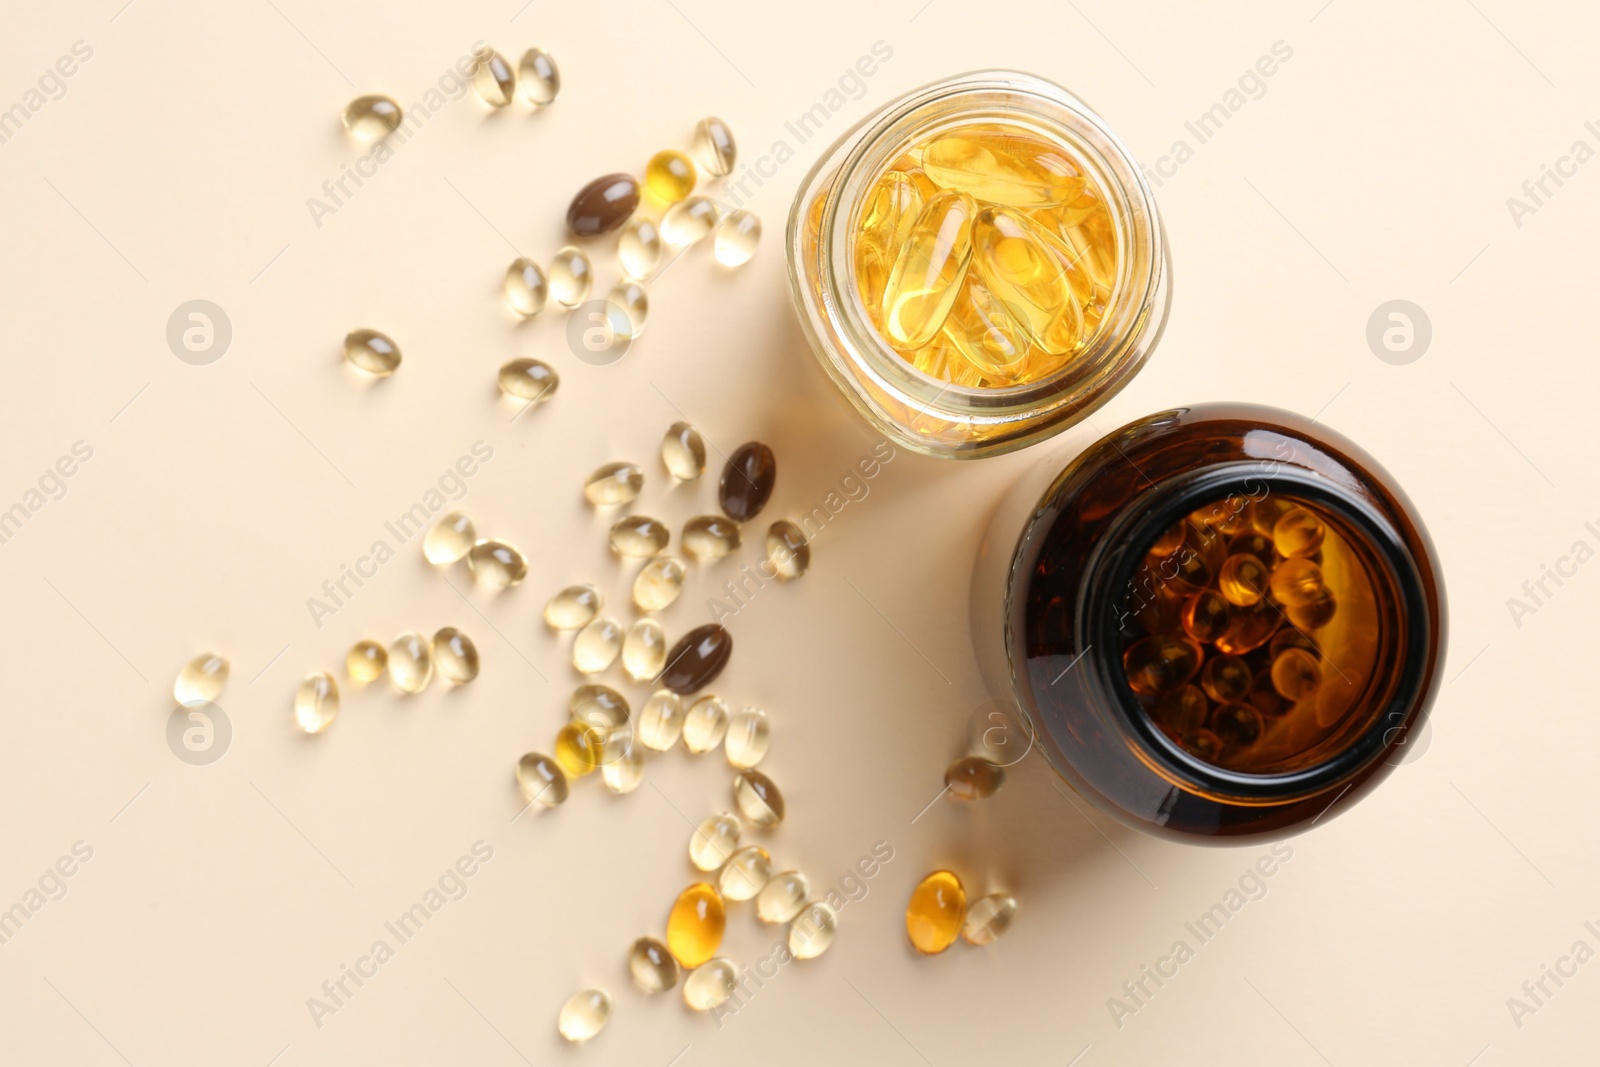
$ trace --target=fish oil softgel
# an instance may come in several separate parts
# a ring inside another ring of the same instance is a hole
[[[477,539],[476,526],[474,520],[464,512],[451,512],[443,516],[432,525],[424,537],[423,549],[425,560],[437,566],[447,566],[463,559]]]
[[[773,875],[757,896],[757,915],[760,920],[767,923],[785,923],[794,919],[804,907],[810,895],[810,882],[802,872],[790,870]]]
[[[728,813],[719,813],[708,817],[697,826],[690,839],[689,854],[692,863],[701,871],[714,871],[720,869],[737,850],[743,827],[736,816]]]
[[[772,874],[772,860],[768,851],[758,846],[747,846],[734,852],[723,866],[719,875],[719,889],[726,900],[743,901],[755,898],[768,882]]]
[[[734,964],[724,958],[716,958],[693,970],[686,980],[684,986],[684,997],[686,1005],[695,1011],[710,1011],[725,1004],[732,996],[737,986],[738,972]]]
[[[683,529],[681,543],[685,552],[696,559],[707,561],[724,558],[740,547],[742,538],[737,523],[720,516],[698,516],[687,521]]]
[[[199,706],[214,701],[222,691],[230,674],[230,664],[226,657],[208,652],[196,656],[182,667],[174,683],[174,697],[180,705],[187,707]]]
[[[416,632],[406,632],[398,636],[390,645],[387,655],[387,670],[392,681],[403,693],[414,694],[422,692],[432,679],[435,667],[431,643]]]
[[[593,621],[603,605],[603,596],[593,585],[580,584],[567,587],[558,593],[547,602],[543,615],[546,624],[557,630],[578,629]]]
[[[680,421],[671,425],[664,435],[661,452],[663,464],[671,475],[679,481],[695,480],[705,472],[707,458],[706,447],[701,434],[689,423]]]
[[[555,100],[559,92],[561,84],[558,66],[548,52],[538,48],[531,48],[526,51],[519,61],[516,76],[516,89],[523,101],[536,109],[547,106]]]
[[[736,160],[737,149],[734,137],[726,123],[715,117],[707,117],[698,123],[695,131],[693,147],[703,169],[710,175],[720,177],[731,173]]]
[[[721,944],[726,922],[726,908],[722,896],[709,884],[700,881],[686,888],[675,901],[668,915],[666,945],[679,963],[686,968],[698,968],[712,958]]]
[[[644,182],[645,193],[661,205],[671,205],[683,200],[693,192],[696,181],[695,167],[687,155],[679,151],[667,149],[656,153],[647,163]]]
[[[688,710],[683,727],[683,735],[686,748],[692,753],[700,754],[711,750],[723,741],[728,727],[729,715],[726,703],[720,696],[706,695],[696,700]]]
[[[481,539],[473,544],[466,557],[470,569],[475,579],[495,588],[507,588],[521,582],[526,576],[528,568],[527,560],[521,550],[507,542],[495,539]]]
[[[785,812],[785,801],[775,783],[762,772],[746,768],[734,776],[733,791],[736,805],[744,820],[759,826],[771,828],[783,820]]]
[[[640,712],[637,735],[642,745],[657,751],[665,751],[673,747],[681,735],[683,727],[683,711],[681,697],[676,693],[663,689],[655,692],[647,699]]]
[[[556,807],[565,801],[569,794],[569,786],[566,775],[556,761],[540,753],[526,753],[518,762],[515,776],[518,787],[527,803],[549,808]]]
[[[945,783],[950,796],[958,800],[971,800],[987,798],[995,794],[1005,782],[1004,768],[980,756],[968,756],[957,760],[948,767],[945,776]]]
[[[658,676],[664,666],[667,648],[665,634],[661,624],[650,617],[636,621],[626,633],[621,650],[621,657],[625,673],[635,682],[649,682]]]
[[[555,370],[540,360],[529,358],[519,358],[507,362],[498,370],[497,385],[502,392],[509,396],[534,403],[542,402],[550,398],[559,386],[559,376]]]
[[[837,914],[833,907],[822,901],[813,901],[803,906],[800,912],[790,921],[788,939],[789,951],[798,959],[813,959],[825,952],[835,939],[837,931]]]
[[[666,548],[670,540],[670,533],[667,527],[658,520],[643,515],[629,515],[619,519],[610,529],[609,542],[612,549],[618,556],[647,558],[658,554]]]
[[[686,247],[694,244],[711,234],[718,220],[718,210],[714,202],[704,196],[692,195],[669,208],[663,216],[660,226],[661,237],[667,244],[677,247]]]
[[[662,253],[662,242],[659,230],[655,222],[642,216],[635,216],[626,223],[618,237],[617,260],[625,276],[640,281],[647,280],[659,265]]]
[[[353,366],[374,377],[387,377],[397,370],[402,360],[401,351],[392,338],[379,331],[365,328],[352,331],[346,335],[343,346],[344,358]]]
[[[503,292],[508,306],[521,317],[530,318],[539,315],[543,310],[547,301],[549,286],[545,275],[541,268],[527,257],[519,257],[508,267],[503,284]]]
[[[358,141],[369,142],[378,140],[397,130],[403,121],[402,107],[393,98],[380,94],[370,94],[355,98],[347,104],[342,114],[343,126]]]
[[[338,715],[340,704],[338,685],[330,673],[318,671],[307,675],[297,689],[294,699],[294,713],[297,726],[307,734],[317,734],[326,729]]]
[[[737,209],[725,215],[717,225],[714,236],[714,250],[717,261],[728,268],[741,266],[753,258],[760,242],[761,232],[761,222],[754,213],[744,209]]]
[[[965,890],[959,878],[950,871],[940,870],[929,874],[914,889],[906,910],[906,926],[909,939],[918,952],[937,955],[947,949],[962,932],[967,906]]]
[[[636,577],[632,589],[632,598],[635,606],[642,612],[658,612],[671,605],[682,592],[687,570],[682,560],[674,556],[658,556],[645,565]]]
[[[603,989],[592,987],[573,994],[560,1010],[558,1017],[558,1030],[562,1037],[572,1043],[581,1043],[594,1037],[604,1028],[611,1016],[612,1004],[609,994]]]
[[[585,483],[584,492],[587,501],[597,506],[609,506],[625,504],[636,498],[643,486],[644,478],[642,470],[634,464],[626,462],[615,462],[604,465],[592,472]]]
[[[595,619],[578,632],[572,647],[572,664],[580,673],[588,675],[600,673],[609,668],[621,652],[624,635],[621,625],[613,619],[601,616]]]
[[[1101,193],[1068,148],[1043,134],[987,123],[944,130],[910,147],[884,170],[866,197],[854,233],[856,286],[869,318],[886,342],[916,369],[957,386],[995,389],[1038,381],[1069,365],[1092,341],[1114,293],[1119,255],[1116,234]]]
[[[355,643],[347,653],[345,663],[347,678],[360,685],[365,685],[384,675],[387,665],[387,651],[383,645],[373,640],[364,639]]]
[[[476,678],[480,669],[480,656],[470,637],[453,627],[445,627],[436,632],[432,640],[432,656],[440,675],[453,684],[464,684]]]
[[[1006,933],[1014,920],[1017,909],[1017,902],[1014,897],[1004,893],[993,893],[971,902],[967,907],[962,929],[962,937],[970,944],[980,946],[992,944]]]
[[[781,581],[791,581],[804,575],[809,568],[811,560],[811,549],[804,532],[798,525],[787,520],[779,520],[770,526],[766,538],[767,560],[775,576]]]
[[[724,753],[729,763],[736,768],[745,769],[755,766],[765,757],[770,744],[770,723],[765,711],[758,707],[747,707],[731,716],[724,739]]]
[[[510,103],[515,93],[515,72],[503,55],[485,47],[476,54],[472,78],[473,87],[478,96],[492,108],[502,108]]]
[[[587,299],[593,284],[593,269],[588,257],[582,250],[570,245],[560,249],[552,259],[547,275],[549,295],[564,307],[575,308]]]
[[[636,940],[630,948],[628,956],[629,972],[637,987],[648,994],[662,993],[673,988],[679,980],[679,966],[665,945],[655,938],[643,937]]]

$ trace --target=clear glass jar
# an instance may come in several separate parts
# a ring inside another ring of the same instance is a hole
[[[1081,420],[1118,391],[1142,365],[1160,336],[1168,304],[1166,246],[1152,192],[1130,153],[1089,107],[1062,87],[1030,74],[985,70],[936,82],[892,101],[851,129],[823,154],[800,187],[788,221],[787,246],[792,295],[802,326],[818,359],[844,396],[873,426],[897,444],[925,454],[950,458],[977,458],[1016,450],[1048,437]],[[1098,330],[1088,346],[1052,375],[1028,384],[1005,387],[955,386],[914,368],[885,342],[871,321],[859,295],[854,256],[855,231],[866,197],[879,177],[906,149],[948,130],[981,123],[1043,138],[1064,147],[1103,195],[1117,241],[1117,278]]]
[[[1356,445],[1303,417],[1248,404],[1211,404],[1158,413],[1116,430],[1065,463],[1050,460],[1019,482],[996,513],[974,569],[972,639],[994,698],[1020,711],[1045,759],[1075,790],[1104,811],[1138,830],[1195,843],[1220,844],[1283,836],[1328,820],[1371,790],[1402,760],[1439,688],[1447,623],[1438,560],[1415,509],[1386,472]]]

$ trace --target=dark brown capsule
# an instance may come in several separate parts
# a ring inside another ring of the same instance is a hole
[[[774,488],[776,476],[776,460],[771,448],[763,443],[752,441],[742,445],[731,454],[724,467],[719,487],[719,504],[729,517],[741,522],[754,518],[768,502]]]
[[[614,173],[595,179],[582,188],[573,199],[567,214],[567,223],[572,233],[581,237],[595,236],[613,231],[621,227],[634,212],[639,202],[639,185],[635,178],[625,173]]]
[[[711,623],[701,626],[691,631],[678,641],[669,652],[665,667],[660,677],[660,684],[678,694],[690,694],[706,686],[720,674],[730,658],[733,645],[731,634],[718,624]]]

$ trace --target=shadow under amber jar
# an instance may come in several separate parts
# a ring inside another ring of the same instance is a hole
[[[1062,469],[1058,461],[1020,483],[995,516],[973,577],[973,642],[994,696],[1018,705],[1035,732],[1039,749],[1057,773],[1099,808],[1136,829],[1193,843],[1225,844],[1299,833],[1363,797],[1390,773],[1436,696],[1445,645],[1444,595],[1435,551],[1411,503],[1378,463],[1350,441],[1298,415],[1248,404],[1216,404],[1173,410],[1141,419],[1092,444]],[[1282,615],[1272,629],[1324,656],[1325,684],[1339,692],[1327,721],[1269,749],[1211,759],[1162,724],[1130,684],[1123,654],[1149,632],[1138,617],[1145,590],[1138,577],[1173,524],[1230,500],[1265,509],[1264,500],[1309,508],[1325,519],[1329,533],[1327,568],[1341,573],[1344,619],[1309,623],[1270,598],[1263,602]]]
[[[1062,87],[1030,74],[984,70],[933,83],[890,102],[851,129],[824,153],[802,184],[787,223],[787,249],[792,299],[814,354],[845,398],[880,432],[907,449],[944,458],[970,459],[1011,452],[1049,437],[1080,421],[1121,389],[1149,356],[1164,326],[1168,297],[1165,241],[1152,193],[1133,157],[1093,110]],[[990,388],[953,385],[914,368],[884,340],[862,304],[856,277],[855,238],[866,197],[883,172],[912,146],[949,131],[977,124],[1000,126],[1064,146],[1104,198],[1116,237],[1118,270],[1110,302],[1095,337],[1061,369],[1030,384]]]

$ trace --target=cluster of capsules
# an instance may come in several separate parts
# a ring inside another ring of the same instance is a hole
[[[1163,533],[1151,547],[1134,581],[1140,597],[1122,659],[1128,683],[1154,722],[1185,750],[1208,763],[1236,768],[1248,765],[1271,724],[1283,721],[1295,707],[1309,707],[1320,719],[1333,717],[1314,701],[1324,683],[1320,632],[1336,615],[1339,603],[1322,570],[1322,549],[1337,537],[1314,507],[1270,496],[1257,501],[1234,499],[1198,510]]]
[[[855,283],[869,317],[887,343],[918,370],[961,387],[1004,387],[1039,381],[1065,366],[1094,338],[1114,292],[1119,256],[1115,229],[1100,188],[1064,146],[1040,135],[990,123],[950,129],[913,145],[888,167],[867,195],[854,234]]]

